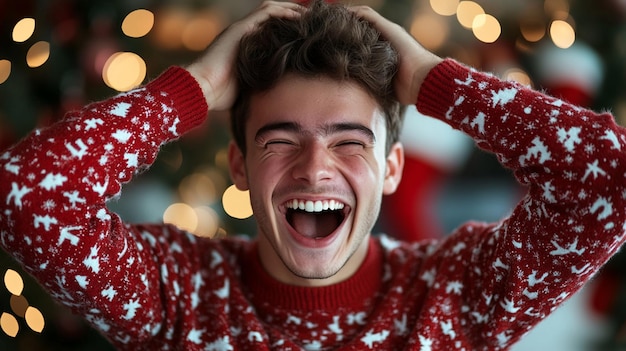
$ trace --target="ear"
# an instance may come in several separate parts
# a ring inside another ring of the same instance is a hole
[[[247,174],[246,169],[245,163],[245,159],[242,152],[232,139],[229,144],[228,156],[229,164],[229,170],[231,179],[235,185],[238,189],[243,191],[248,190]]]
[[[396,141],[391,148],[386,160],[386,166],[384,182],[383,187],[383,194],[388,195],[393,194],[396,190],[401,180],[403,171],[404,163],[404,152],[402,144]]]

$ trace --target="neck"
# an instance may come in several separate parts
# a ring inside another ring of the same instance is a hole
[[[271,277],[282,283],[290,285],[298,286],[319,287],[332,285],[346,280],[353,276],[363,263],[368,253],[370,242],[370,235],[367,235],[361,242],[354,252],[350,255],[346,261],[338,270],[325,273],[315,277],[308,277],[303,274],[297,273],[290,269],[279,256],[267,239],[262,235],[258,235],[258,248],[260,261],[262,266]],[[325,262],[317,262],[316,265],[325,268]]]
[[[365,258],[358,270],[349,278],[337,284],[317,287],[299,286],[278,281],[264,268],[260,261],[259,241],[250,247],[250,251],[245,254],[242,267],[244,267],[243,278],[248,289],[249,297],[254,305],[258,308],[265,305],[268,309],[267,313],[274,309],[295,310],[321,310],[332,311],[337,309],[350,307],[361,308],[381,289],[384,255],[379,243],[375,240],[370,238]]]

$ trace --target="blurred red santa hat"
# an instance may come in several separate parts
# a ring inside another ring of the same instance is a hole
[[[549,94],[578,106],[589,106],[595,97],[604,78],[604,68],[603,63],[598,53],[586,44],[578,42],[566,49],[559,48],[552,44],[543,44],[536,52],[533,61],[539,85],[547,90]]]

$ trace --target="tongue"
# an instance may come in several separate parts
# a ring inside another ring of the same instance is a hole
[[[292,225],[296,230],[298,232],[304,236],[311,238],[321,238],[326,236],[333,232],[337,227],[339,225],[338,220],[336,215],[330,212],[323,212],[314,214],[298,211],[292,214]]]

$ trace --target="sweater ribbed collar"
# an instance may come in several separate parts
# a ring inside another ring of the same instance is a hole
[[[381,247],[377,240],[370,238],[368,252],[364,261],[354,275],[346,280],[333,285],[320,287],[306,287],[284,284],[269,275],[262,265],[258,253],[258,243],[254,242],[250,247],[250,252],[246,255],[247,259],[243,267],[243,276],[244,284],[248,289],[248,296],[254,306],[271,306],[276,309],[309,311],[314,310],[324,310],[329,311],[341,308],[360,309],[369,304],[381,287],[383,267],[383,256]]]

